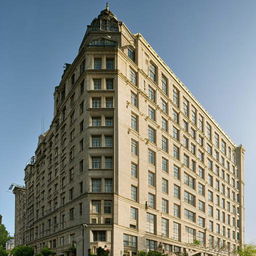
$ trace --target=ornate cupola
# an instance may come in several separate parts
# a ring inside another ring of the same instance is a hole
[[[82,42],[80,46],[80,51],[83,46],[84,46],[86,39],[90,33],[101,34],[107,33],[112,32],[110,33],[120,32],[120,26],[122,23],[122,22],[118,20],[116,16],[111,12],[109,8],[109,4],[107,3],[105,9],[101,11],[97,18],[93,19],[93,20],[90,25],[87,26],[87,29],[84,37]]]

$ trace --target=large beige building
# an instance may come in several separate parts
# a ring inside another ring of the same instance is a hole
[[[11,189],[15,196],[15,240],[13,241],[15,245],[15,246],[22,245],[25,243],[25,235],[24,237],[25,231],[26,207],[26,191],[25,187],[17,185],[12,184],[10,188]],[[12,246],[12,240],[11,243],[8,245]]]
[[[77,55],[72,64],[67,64],[59,85],[55,88],[54,99],[54,117],[49,130],[40,136],[34,159],[25,169],[26,200],[25,243],[32,246],[38,251],[43,247],[47,246],[55,250],[58,255],[67,255],[75,252],[80,256],[95,252],[99,246],[109,250],[111,256],[136,255],[137,250],[156,250],[171,254],[178,253],[219,255],[230,253],[244,242],[244,216],[243,173],[244,149],[240,146],[236,146],[158,55],[141,34],[132,34],[129,29],[107,8],[88,26]]]

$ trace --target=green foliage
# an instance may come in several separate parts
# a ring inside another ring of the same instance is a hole
[[[34,251],[32,247],[28,246],[19,246],[15,247],[12,251],[12,255],[15,256],[32,256],[34,255]]]
[[[55,252],[51,250],[47,247],[43,248],[42,248],[40,252],[41,255],[44,256],[49,256],[55,254]]]
[[[147,256],[147,253],[144,251],[139,251],[138,254],[138,256]]]
[[[6,250],[1,246],[0,247],[0,256],[8,256],[8,254]]]
[[[12,238],[10,237],[8,232],[3,224],[0,224],[0,247],[1,245],[4,249],[5,248],[6,242]]]
[[[241,256],[256,256],[256,246],[252,244],[247,244],[246,246],[245,244],[243,248],[239,248],[237,251],[238,255]]]
[[[200,241],[198,240],[194,240],[193,244],[196,245],[200,245]]]
[[[97,248],[97,256],[108,256],[109,255],[109,251],[104,250],[102,247],[98,247],[100,248]]]

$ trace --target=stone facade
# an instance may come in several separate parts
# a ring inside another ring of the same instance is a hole
[[[244,151],[242,146],[236,146],[157,54],[141,34],[134,34],[106,8],[88,27],[76,57],[72,64],[67,64],[59,85],[55,88],[54,99],[54,117],[49,130],[40,136],[34,159],[25,169],[26,201],[26,224],[25,243],[31,245],[37,251],[46,246],[52,248],[59,255],[76,254],[80,256],[95,252],[98,246],[110,251],[110,255],[136,255],[137,250],[159,250],[169,254],[185,252],[191,255],[198,254],[226,254],[242,244],[244,238],[243,169]]]
[[[26,188],[21,186],[16,185],[12,185],[12,192],[14,193],[15,197],[15,235],[14,233],[15,238],[14,242],[15,246],[21,245],[25,244],[25,229],[26,209]]]

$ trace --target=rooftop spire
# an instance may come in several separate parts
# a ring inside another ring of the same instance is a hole
[[[106,2],[106,10],[109,11],[110,9],[109,4],[110,3]]]

